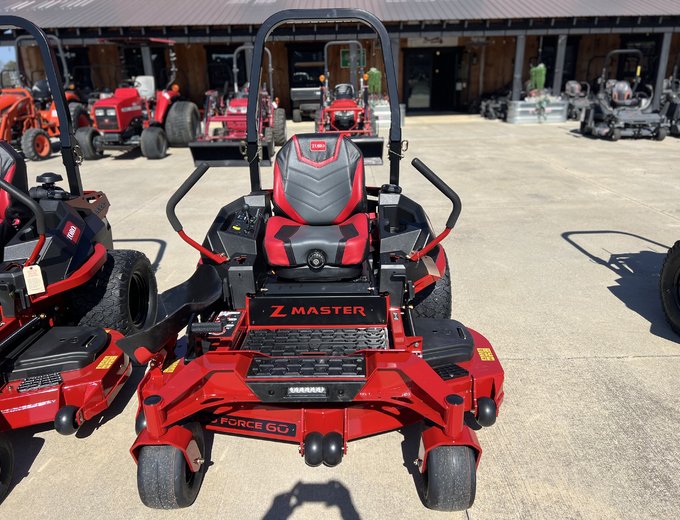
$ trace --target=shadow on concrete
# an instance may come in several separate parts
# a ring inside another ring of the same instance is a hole
[[[131,160],[136,159],[142,157],[141,151],[141,147],[136,147],[126,151],[124,151],[121,153],[110,153],[106,155],[111,157],[115,160]]]
[[[158,245],[158,251],[156,254],[155,258],[151,261],[151,265],[154,272],[158,270],[161,261],[165,253],[167,246],[167,242],[163,240],[159,239],[151,238],[141,238],[135,239],[129,238],[131,239],[114,239],[113,242],[115,244],[123,244],[146,243],[152,243]]]
[[[420,439],[422,432],[422,423],[419,422],[402,428],[399,432],[404,436],[401,445],[404,466],[413,479],[414,485],[418,493],[421,503],[424,499],[424,483],[417,461],[419,457]]]
[[[323,503],[327,509],[333,507],[337,508],[343,520],[360,520],[360,516],[353,503],[349,490],[338,481],[332,480],[326,483],[309,483],[297,482],[293,488],[288,492],[277,495],[272,502],[270,508],[262,518],[266,520],[284,520],[290,518],[298,508],[303,507],[305,503]]]
[[[610,291],[630,309],[638,314],[650,323],[650,332],[659,337],[673,341],[678,341],[678,337],[666,322],[661,305],[659,289],[659,276],[669,246],[635,234],[626,232],[609,230],[594,230],[590,231],[570,231],[562,233],[562,238],[593,262],[610,270],[618,276],[617,285],[609,287]],[[609,258],[601,258],[588,250],[582,245],[577,242],[578,237],[596,236],[599,243],[599,248],[606,250],[607,240],[615,236],[625,236],[630,237],[640,242],[640,250],[636,252],[618,253],[609,253]],[[651,245],[662,248],[665,252],[658,252],[643,248]]]
[[[78,438],[86,438],[106,423],[121,413],[136,393],[137,388],[143,377],[146,370],[146,366],[133,366],[132,373],[114,400],[108,408],[88,421],[84,422],[74,435]],[[134,432],[134,422],[131,422],[129,431]]]
[[[43,424],[4,432],[12,445],[14,457],[14,469],[11,483],[9,489],[9,493],[25,478],[30,477],[30,469],[45,443],[44,439],[35,436],[35,434],[52,429],[53,424]]]

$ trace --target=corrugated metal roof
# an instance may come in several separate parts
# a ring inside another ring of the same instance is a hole
[[[258,25],[268,16],[280,10],[294,8],[361,7],[372,12],[385,22],[416,21],[475,20],[496,19],[629,16],[680,16],[680,0],[365,0],[361,1],[323,0],[0,0],[0,12],[22,16],[45,28],[153,26]]]

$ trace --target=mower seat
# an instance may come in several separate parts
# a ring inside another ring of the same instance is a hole
[[[0,178],[16,187],[23,192],[28,194],[28,185],[25,161],[14,149],[11,145],[4,141],[0,141]],[[13,199],[9,193],[4,190],[0,190],[0,247],[4,247],[7,243],[16,233],[15,225],[17,220],[22,221],[30,216],[30,212],[25,205]]]
[[[297,134],[278,151],[274,168],[273,201],[276,215],[267,220],[264,247],[269,264],[275,268],[279,276],[296,279],[321,278],[327,279],[355,277],[362,271],[362,264],[368,255],[369,237],[363,157],[358,147],[348,139],[336,134]]]
[[[640,105],[640,99],[633,96],[633,92],[630,84],[626,81],[617,81],[612,88],[612,101],[615,106],[636,107]]]

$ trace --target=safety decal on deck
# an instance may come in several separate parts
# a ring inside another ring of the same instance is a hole
[[[180,361],[179,359],[175,361],[162,371],[165,373],[173,373]]]
[[[102,360],[97,366],[96,369],[109,369],[115,363],[118,358],[118,356],[114,355],[106,355]]]
[[[491,349],[489,348],[479,348],[477,349],[479,357],[483,361],[495,361],[495,358]]]

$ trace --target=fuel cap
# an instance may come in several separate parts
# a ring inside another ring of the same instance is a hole
[[[315,269],[321,269],[325,265],[326,261],[326,256],[324,252],[319,250],[312,250],[307,257],[307,262],[310,268]]]

